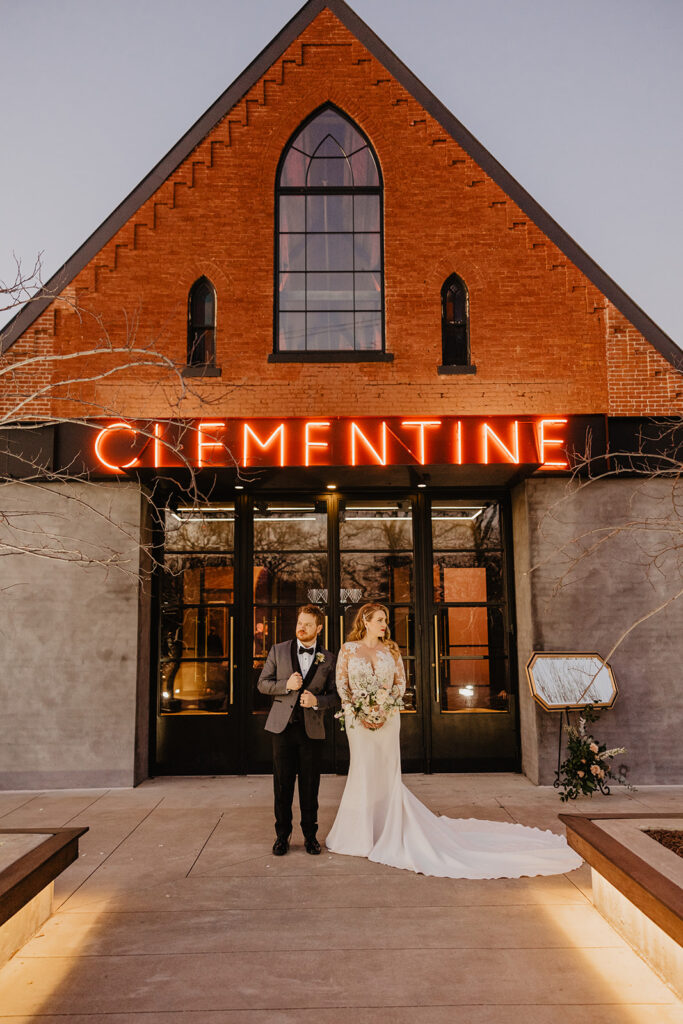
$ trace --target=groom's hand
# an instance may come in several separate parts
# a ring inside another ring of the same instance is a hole
[[[297,672],[291,674],[287,681],[286,686],[286,690],[299,690],[303,683],[303,679],[301,674]]]
[[[315,707],[317,703],[317,699],[309,690],[304,690],[302,694],[301,693],[300,703],[302,707],[307,708]]]

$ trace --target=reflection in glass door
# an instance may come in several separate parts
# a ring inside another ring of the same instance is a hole
[[[263,726],[271,701],[257,692],[256,684],[271,645],[294,638],[297,608],[310,602],[322,607],[326,618],[322,640],[333,652],[346,639],[359,606],[371,600],[387,605],[392,635],[401,649],[408,685],[401,725],[402,762],[406,771],[518,768],[516,709],[511,681],[510,628],[502,509],[494,500],[429,500],[420,494],[377,499],[335,494],[298,500],[242,496],[240,500],[166,512],[164,570],[159,579],[158,664],[156,696],[156,772],[268,772],[271,768],[271,741]],[[348,762],[347,738],[329,716],[323,771],[344,771]]]
[[[418,706],[416,683],[415,575],[412,501],[408,498],[402,500],[345,501],[340,504],[339,519],[340,581],[340,641],[344,640],[350,632],[357,609],[368,600],[387,605],[392,637],[400,648],[405,667],[407,686],[404,698],[406,709],[402,714],[401,743],[404,766],[423,761],[421,728],[417,720]],[[338,763],[341,767],[349,756],[344,743],[339,750]]]
[[[517,767],[517,738],[514,702],[510,686],[509,629],[500,505],[494,502],[434,501],[432,507],[433,583],[433,647],[431,700],[432,704],[432,767],[445,770],[467,767]]]
[[[164,569],[161,579],[159,638],[159,679],[157,699],[157,762],[159,766],[172,766],[174,771],[235,770],[238,762],[238,728],[235,713],[235,652],[234,505],[228,504],[199,509],[184,507],[166,513]]]
[[[294,639],[298,606],[313,602],[325,611],[327,626],[328,582],[327,529],[327,511],[325,502],[305,501],[293,502],[275,501],[255,501],[253,517],[253,648],[251,659],[251,683],[247,695],[247,747],[250,770],[269,770],[271,756],[270,734],[264,733],[264,721],[272,702],[270,698],[259,693],[256,684],[272,644]],[[325,770],[332,770],[331,723],[326,744]],[[326,644],[328,628],[323,631],[322,642]]]

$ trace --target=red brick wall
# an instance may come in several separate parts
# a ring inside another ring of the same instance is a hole
[[[652,346],[642,336],[620,312],[610,303],[607,310],[606,354],[609,386],[609,415],[621,415],[640,416],[644,415],[663,416],[683,412],[683,376]],[[680,363],[683,367],[683,352]]]
[[[52,386],[54,366],[52,359],[54,351],[55,319],[55,306],[50,306],[32,325],[0,361],[0,415],[4,420],[39,418],[49,417],[52,412]]]
[[[610,414],[683,411],[680,378],[423,109],[330,13],[325,10],[78,276],[71,291],[81,310],[60,303],[55,326],[56,351],[66,353],[104,341],[118,349],[131,344],[131,353],[88,360],[81,375],[106,378],[62,389],[54,413],[147,417],[217,415],[484,413]],[[385,189],[386,344],[394,363],[338,364],[268,364],[273,342],[273,247],[274,183],[278,157],[291,134],[313,109],[330,100],[347,112],[369,136],[381,163]],[[212,280],[217,292],[217,358],[223,377],[185,382],[150,353],[152,349],[180,365],[185,362],[187,293],[193,281],[204,273]],[[441,376],[440,288],[453,270],[465,280],[470,291],[471,349],[477,375]],[[128,369],[110,375],[117,359]]]

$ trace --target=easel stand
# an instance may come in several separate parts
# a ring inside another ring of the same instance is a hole
[[[558,749],[557,768],[555,774],[555,780],[553,784],[554,788],[560,788],[560,773],[563,731],[564,722],[563,721],[563,714],[567,725],[570,725],[569,710],[566,706],[564,709],[560,711],[559,722]]]

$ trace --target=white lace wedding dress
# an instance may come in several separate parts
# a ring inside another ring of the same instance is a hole
[[[325,843],[330,852],[363,857],[384,864],[432,876],[475,879],[506,878],[564,873],[579,867],[583,860],[569,847],[564,838],[552,832],[511,823],[474,819],[452,819],[435,815],[402,784],[400,760],[400,714],[394,711],[380,728],[372,731],[357,723],[352,726],[352,715],[348,709],[350,696],[361,688],[371,672],[380,685],[402,696],[406,685],[402,661],[381,645],[374,650],[374,665],[364,644],[351,641],[343,644],[337,660],[337,687],[345,714],[350,751],[350,769],[337,816]]]

